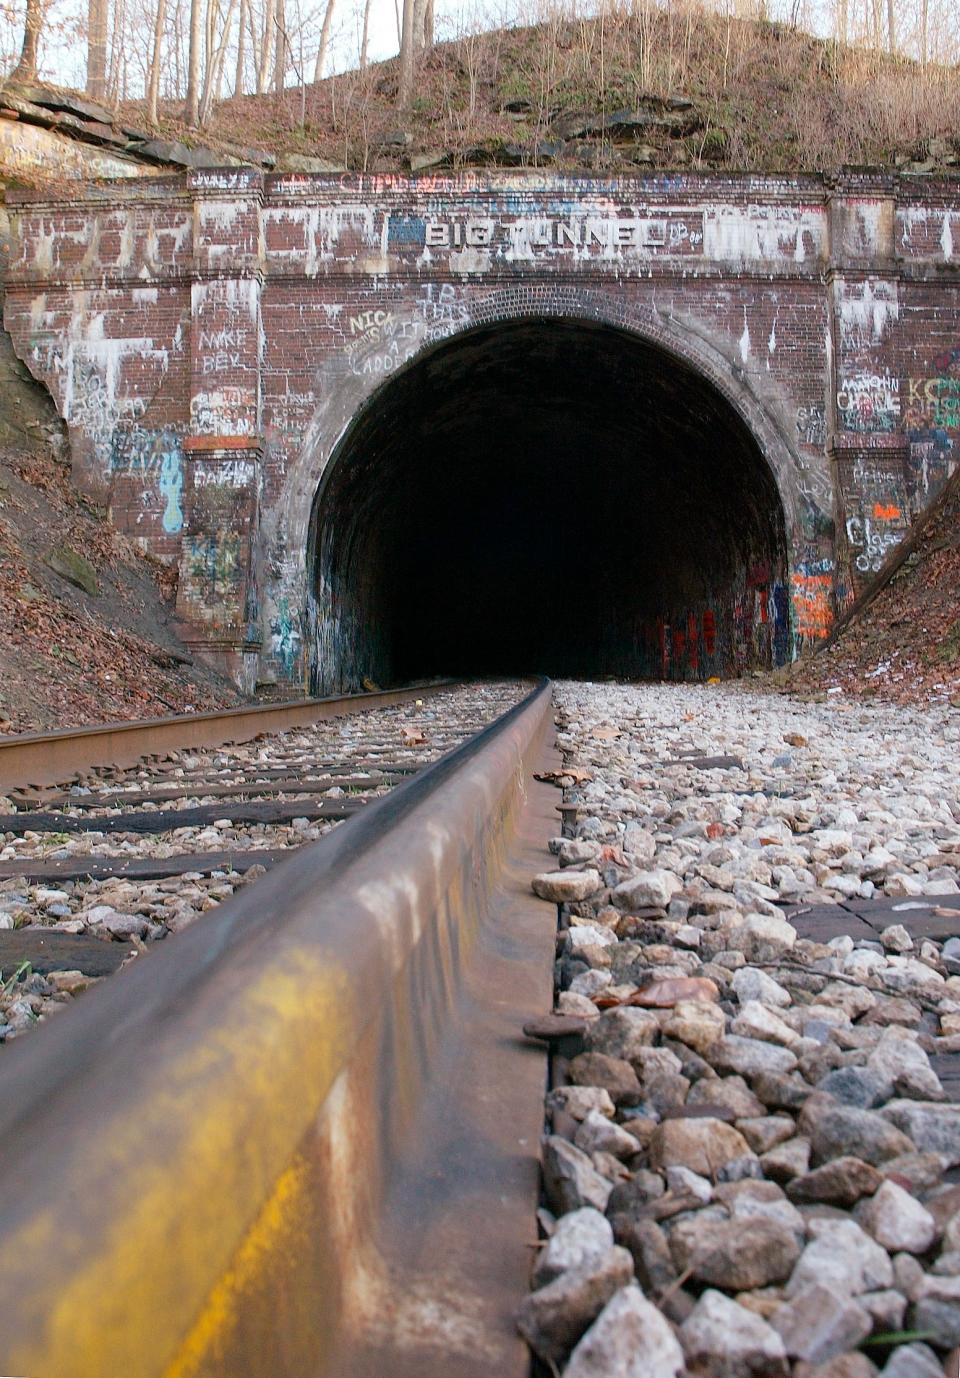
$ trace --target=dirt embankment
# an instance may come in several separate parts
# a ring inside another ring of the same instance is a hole
[[[893,576],[822,652],[773,676],[791,692],[819,695],[838,689],[854,696],[909,704],[947,702],[960,709],[960,470],[937,502],[913,549]]]
[[[13,355],[7,338],[0,335],[0,734],[59,728],[119,719],[132,719],[227,706],[239,701],[234,687],[193,661],[172,630],[175,573],[148,559],[109,524],[105,512],[83,499],[71,485],[65,443],[50,399],[28,379]]]

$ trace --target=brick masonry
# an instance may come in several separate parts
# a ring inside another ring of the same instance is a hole
[[[855,171],[837,178],[664,174],[612,180],[521,174],[402,176],[267,174],[231,168],[87,188],[66,203],[10,192],[12,242],[4,320],[18,354],[50,391],[69,429],[78,484],[109,503],[113,521],[162,559],[180,562],[179,610],[191,641],[248,687],[258,678],[305,683],[313,646],[335,655],[328,633],[310,628],[311,518],[315,494],[360,409],[399,372],[476,327],[525,317],[601,322],[641,337],[692,368],[739,413],[769,466],[783,507],[787,550],[779,585],[757,591],[747,620],[764,622],[783,609],[770,654],[780,660],[828,633],[832,620],[943,484],[956,463],[960,415],[960,187],[954,182]],[[672,672],[705,673],[710,660],[701,653]]]

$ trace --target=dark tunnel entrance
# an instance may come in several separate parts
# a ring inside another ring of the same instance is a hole
[[[357,689],[364,678],[386,685],[441,674],[487,675],[538,671],[558,676],[704,678],[782,662],[790,649],[784,515],[772,473],[743,421],[713,385],[682,361],[640,338],[603,325],[555,319],[524,319],[480,328],[448,340],[387,383],[363,409],[341,442],[316,499],[311,526],[315,692]]]

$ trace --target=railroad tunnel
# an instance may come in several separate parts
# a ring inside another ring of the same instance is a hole
[[[384,384],[360,412],[338,446],[314,504],[310,542],[313,577],[313,686],[316,693],[355,689],[365,678],[383,685],[443,674],[470,675],[540,672],[560,676],[694,679],[735,674],[786,659],[790,650],[784,512],[771,469],[742,419],[715,386],[685,362],[640,337],[600,324],[560,319],[523,319],[481,327],[447,340]]]

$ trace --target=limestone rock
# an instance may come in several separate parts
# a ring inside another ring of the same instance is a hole
[[[887,1179],[869,1200],[864,1202],[857,1212],[857,1220],[869,1234],[888,1251],[895,1252],[923,1253],[933,1245],[938,1232],[933,1216],[914,1197],[893,1181]]]
[[[655,869],[637,873],[614,888],[611,897],[612,903],[621,910],[628,911],[651,907],[666,908],[672,897],[682,889],[682,883],[673,872],[665,869]]]
[[[574,1144],[586,1153],[592,1154],[600,1152],[608,1153],[618,1159],[628,1160],[638,1152],[640,1147],[636,1138],[620,1126],[614,1123],[598,1111],[591,1111],[582,1121],[574,1136]]]
[[[641,1087],[634,1070],[629,1062],[597,1052],[586,1052],[574,1057],[569,1066],[569,1075],[574,1084],[605,1089],[616,1104],[638,1104],[641,1099]]]
[[[810,1137],[814,1164],[818,1165],[841,1156],[856,1156],[869,1163],[876,1165],[896,1156],[914,1151],[914,1143],[896,1125],[887,1113],[888,1107],[881,1113],[842,1105],[825,1098],[805,1105],[800,1117],[800,1126]]]
[[[737,1073],[749,1078],[761,1072],[785,1074],[793,1070],[797,1064],[796,1055],[787,1049],[752,1037],[742,1037],[731,1034],[719,1040],[710,1048],[709,1055],[711,1061],[718,1070]]]
[[[561,871],[542,873],[534,877],[532,884],[533,891],[540,898],[557,903],[576,901],[587,899],[601,889],[602,883],[599,873],[591,867],[582,871],[567,869]]]
[[[816,1362],[823,1362],[856,1347],[871,1333],[872,1323],[868,1313],[848,1297],[829,1288],[814,1284],[801,1290],[773,1316],[771,1324],[782,1338],[787,1352],[791,1357]]]
[[[614,1294],[629,1283],[633,1275],[632,1257],[625,1249],[613,1245],[598,1260],[564,1271],[552,1281],[527,1296],[517,1310],[517,1327],[535,1353],[545,1361],[556,1362],[565,1357]]]
[[[788,1282],[787,1296],[793,1298],[809,1286],[821,1285],[840,1295],[854,1295],[891,1286],[893,1281],[893,1269],[887,1253],[851,1219],[828,1219],[809,1220],[810,1231],[814,1236],[803,1252]]]
[[[551,1208],[560,1214],[590,1206],[601,1212],[605,1211],[612,1184],[598,1173],[587,1155],[559,1136],[549,1136],[543,1142],[543,1173],[545,1193]]]
[[[779,1221],[761,1217],[752,1217],[721,1220],[704,1218],[702,1212],[676,1223],[670,1236],[671,1253],[678,1270],[690,1269],[692,1279],[729,1290],[749,1290],[785,1281],[789,1277],[800,1255],[800,1247],[793,1231]]]
[[[881,1372],[880,1378],[943,1378],[944,1368],[940,1364],[933,1350],[927,1344],[914,1342],[897,1347]]]
[[[671,1327],[658,1308],[644,1298],[639,1289],[634,1285],[623,1289],[614,1296],[574,1350],[563,1378],[678,1378],[684,1367],[683,1352]]]
[[[876,1192],[883,1180],[881,1173],[873,1166],[856,1157],[844,1156],[826,1163],[813,1171],[791,1181],[787,1187],[787,1192],[792,1200],[807,1203],[823,1203],[841,1207],[852,1207],[860,1198]]]
[[[656,1016],[644,1009],[629,1007],[620,1007],[605,1011],[592,1025],[585,1036],[585,1045],[588,1050],[630,1062],[637,1056],[640,1050],[653,1044],[659,1035],[660,1027]]]
[[[776,1331],[760,1317],[718,1291],[709,1288],[700,1297],[693,1311],[680,1328],[680,1338],[687,1360],[703,1378],[776,1378],[789,1372],[783,1341]]]
[[[546,1099],[547,1110],[551,1112],[556,1109],[563,1110],[577,1120],[582,1120],[593,1110],[609,1118],[614,1118],[615,1106],[607,1091],[603,1087],[568,1085],[556,1088],[549,1093]]]
[[[725,1028],[725,1018],[722,1011],[715,1005],[698,1000],[680,1002],[674,1007],[672,1015],[663,1025],[664,1036],[681,1042],[704,1055],[723,1036]]]
[[[960,1105],[939,1105],[904,1099],[891,1102],[878,1113],[912,1140],[911,1148],[900,1151],[909,1153],[914,1145],[921,1152],[935,1152],[943,1155],[947,1168],[960,1164]]]
[[[534,1285],[539,1288],[570,1268],[592,1266],[600,1261],[614,1245],[614,1233],[609,1221],[601,1212],[589,1207],[573,1211],[560,1217],[553,1233],[540,1253],[534,1269]]]
[[[650,1143],[650,1162],[653,1167],[683,1166],[700,1175],[712,1180],[724,1164],[749,1153],[747,1142],[738,1131],[722,1121],[714,1118],[668,1119],[655,1128]]]

